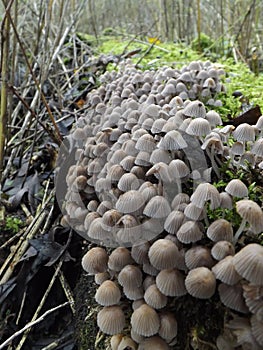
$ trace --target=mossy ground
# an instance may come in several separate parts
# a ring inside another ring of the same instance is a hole
[[[76,307],[75,330],[75,336],[78,347],[79,350],[105,350],[105,337],[99,331],[96,321],[96,316],[99,309],[94,297],[96,290],[96,286],[93,276],[88,276],[83,272],[75,289],[76,299]],[[102,336],[101,341],[98,341],[101,334]]]

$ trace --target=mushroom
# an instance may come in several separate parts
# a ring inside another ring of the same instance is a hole
[[[238,214],[242,217],[242,220],[239,228],[235,234],[234,239],[235,242],[237,242],[244,229],[247,222],[249,223],[251,231],[256,234],[257,234],[263,231],[263,212],[259,206],[258,204],[251,200],[245,199],[237,202],[236,203],[236,210]]]
[[[107,270],[107,266],[109,257],[105,249],[104,249],[100,247],[96,247],[92,248],[83,256],[82,261],[82,266],[85,271],[91,274],[96,274],[101,272],[105,272]]]
[[[187,275],[185,281],[185,286],[189,294],[197,298],[204,299],[208,299],[215,293],[216,285],[216,279],[214,275],[211,270],[210,270],[206,267],[197,267],[197,268],[190,270]]]
[[[243,290],[241,284],[238,283],[234,285],[230,285],[222,283],[221,283],[218,288],[220,299],[225,306],[229,307],[229,308],[242,313],[248,313],[248,309],[246,305],[242,294]]]
[[[135,350],[137,349],[137,345],[130,337],[126,336],[123,336],[116,350],[127,350],[127,349],[131,350]],[[112,350],[114,350],[113,348]]]
[[[209,226],[206,233],[208,238],[215,242],[221,241],[223,240],[231,242],[233,241],[233,231],[232,224],[228,221],[224,219],[217,219]]]
[[[236,270],[241,276],[250,282],[256,285],[263,285],[263,248],[260,244],[252,243],[247,245],[238,252],[233,258],[233,263]]]
[[[101,284],[97,290],[95,295],[95,299],[100,305],[105,306],[109,306],[114,305],[119,303],[121,297],[121,293],[119,289],[116,284],[112,281],[111,280],[107,280]]]
[[[177,247],[172,241],[164,239],[157,239],[151,246],[148,253],[150,263],[157,269],[161,270],[162,269],[168,269],[176,267],[176,264],[178,256],[178,249]]]
[[[150,337],[142,341],[139,345],[138,350],[153,350],[151,349],[158,350],[169,350],[170,348],[166,342],[161,338],[158,336],[152,336],[154,337]]]
[[[146,290],[144,294],[144,299],[146,303],[150,306],[155,309],[161,309],[167,305],[168,300],[167,296],[166,296],[160,292],[161,291],[157,288],[156,284],[151,284]]]
[[[106,306],[101,310],[98,313],[97,318],[97,322],[98,326],[103,333],[111,335],[117,334],[121,332],[125,326],[125,316],[120,306]]]
[[[157,334],[160,326],[160,321],[159,317],[157,313],[153,308],[146,304],[144,304],[135,310],[134,310],[131,316],[131,325],[133,329],[137,334],[148,337]]]
[[[170,343],[177,335],[177,322],[175,317],[173,313],[168,311],[161,311],[159,315],[160,319],[160,328],[158,333],[160,337],[161,337],[168,343]]]
[[[186,291],[184,281],[185,280],[184,276],[179,270],[175,269],[164,269],[166,270],[161,270],[156,277],[156,285],[157,287],[164,295],[169,296],[181,296],[186,294]]]
[[[234,266],[233,261],[233,256],[227,256],[221,260],[215,265],[212,267],[212,271],[215,275],[215,277],[226,284],[231,285],[233,285],[240,281],[242,278],[237,272]]]

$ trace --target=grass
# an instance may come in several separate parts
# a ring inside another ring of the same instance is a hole
[[[263,75],[256,76],[249,69],[247,65],[242,62],[236,63],[233,58],[227,58],[223,57],[216,62],[226,70],[226,76],[222,80],[226,86],[227,94],[219,96],[223,103],[223,107],[216,108],[221,114],[223,118],[229,115],[233,117],[241,113],[242,103],[231,95],[234,91],[239,90],[244,95],[249,106],[259,105],[263,111],[263,102],[262,98],[263,92]],[[183,44],[177,44],[169,43],[160,43],[156,46],[152,48],[150,52],[141,60],[140,65],[141,69],[157,69],[162,66],[171,66],[176,68],[180,68],[194,60],[206,61],[210,58],[203,55]],[[123,40],[116,37],[105,37],[101,38],[97,49],[97,53],[118,55],[140,48],[141,52],[132,58],[133,63],[137,63],[139,59],[149,48],[150,43],[148,41],[144,42],[140,41]],[[112,64],[107,67],[110,70],[114,69],[116,65]]]

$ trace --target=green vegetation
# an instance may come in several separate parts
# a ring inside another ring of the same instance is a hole
[[[20,229],[23,224],[22,220],[16,217],[9,216],[5,218],[4,230],[9,231],[9,232],[14,234],[18,233]]]
[[[136,49],[141,49],[140,53],[131,57],[133,62],[137,63],[141,56],[145,55],[140,62],[141,69],[158,69],[159,67],[168,65],[172,67],[176,67],[180,68],[185,65],[194,60],[206,61],[209,58],[197,52],[194,42],[192,48],[182,43],[178,44],[172,43],[161,43],[152,47],[152,49],[146,54],[146,52],[149,48],[151,44],[146,41],[142,41],[135,39],[125,40],[115,37],[105,36],[100,39],[100,43],[97,49],[97,53],[119,55],[132,51]],[[222,118],[226,120],[228,116],[234,117],[242,113],[242,101],[232,96],[233,91],[239,90],[244,96],[247,107],[258,105],[263,111],[263,102],[262,98],[263,92],[263,75],[256,76],[251,72],[246,64],[242,62],[236,63],[233,58],[222,57],[217,60],[218,66],[224,68],[226,75],[222,80],[226,88],[226,93],[220,93],[217,97],[223,101],[223,107],[216,107],[216,110],[220,113]],[[205,47],[214,44],[203,35],[202,35]],[[116,64],[109,64],[108,71],[116,68]]]

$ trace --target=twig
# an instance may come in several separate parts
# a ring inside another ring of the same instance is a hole
[[[9,16],[6,16],[11,6],[13,1],[7,1],[2,1],[5,8],[5,14],[3,22],[3,25],[1,29],[1,77],[2,81],[1,86],[1,99],[0,122],[0,183],[2,175],[4,163],[4,154],[6,138],[7,124],[7,118],[8,114],[7,107],[8,95],[8,91],[9,67],[8,60],[9,62],[9,50],[10,28],[10,23]]]
[[[55,271],[49,284],[38,306],[32,318],[31,323],[35,321],[36,320],[38,316],[40,311],[45,303],[48,296],[52,287],[53,286],[56,279],[63,263],[63,259],[61,259],[59,263],[56,267]],[[16,350],[20,350],[22,347],[31,329],[31,327],[27,327],[27,329],[23,332],[24,334],[16,348]],[[69,304],[69,302],[66,303]]]
[[[43,350],[52,350],[57,348],[59,346],[57,345],[62,345],[65,341],[69,341],[68,340],[73,338],[74,334],[74,331],[71,331],[69,332],[58,339],[57,340],[42,348],[40,349]]]
[[[146,57],[155,45],[155,44],[159,39],[160,38],[156,38],[152,44],[150,46],[145,52],[144,55],[143,54],[135,65],[135,67],[139,67],[138,66],[143,59],[145,57]]]
[[[61,308],[66,306],[69,305],[69,302],[65,302],[65,303],[59,305],[53,308],[48,310],[42,315],[38,318],[33,321],[30,322],[23,327],[23,328],[16,332],[1,344],[0,345],[0,350],[2,349],[10,343],[10,342],[23,333],[28,329],[30,329],[30,328],[44,320],[45,317]]]
[[[74,315],[76,311],[75,306],[75,302],[73,294],[71,289],[62,271],[60,269],[59,274],[59,279],[62,287],[66,296],[69,301],[70,305],[73,315]]]
[[[35,76],[28,59],[23,45],[14,23],[11,17],[10,13],[11,12],[7,10],[8,17],[12,26],[15,35],[19,44],[20,48],[22,52],[27,66],[29,70],[34,81],[36,87],[46,108],[47,111],[53,125],[55,129],[56,137],[57,135],[58,140],[62,141],[62,137],[61,136],[57,125],[53,115],[48,104],[43,92],[37,79]]]
[[[24,228],[13,236],[12,236],[6,241],[5,242],[5,243],[0,246],[0,250],[5,248],[7,247],[14,241],[18,238],[25,233],[26,228]]]
[[[54,190],[53,190],[42,207],[39,213],[35,216],[34,220],[30,224],[23,236],[21,236],[19,241],[9,255],[5,262],[2,266],[0,270],[0,284],[7,282],[11,275],[16,265],[19,261],[25,252],[28,246],[28,239],[33,238],[38,231],[45,219],[47,215],[47,213],[45,209],[49,202],[53,199],[54,195]]]
[[[152,46],[152,44],[138,39],[134,39],[134,41],[148,46]],[[168,53],[172,52],[164,48],[157,45],[155,45],[156,48],[167,53]],[[155,40],[157,41],[160,39],[158,38]]]

